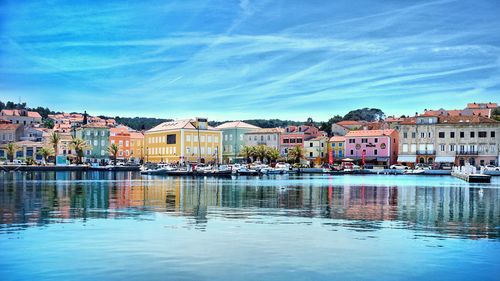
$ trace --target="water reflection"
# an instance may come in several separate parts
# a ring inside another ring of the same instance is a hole
[[[290,223],[285,217],[322,218],[321,225],[334,231],[340,227],[356,231],[377,231],[383,228],[398,228],[414,230],[415,237],[434,235],[475,239],[479,238],[500,239],[500,194],[497,188],[472,188],[467,185],[427,186],[372,185],[366,184],[357,185],[339,184],[327,177],[260,179],[256,178],[240,179],[143,177],[137,173],[69,172],[61,173],[0,173],[0,234],[28,227],[96,218],[140,218],[145,214],[157,212],[173,216],[182,216],[188,219],[189,224],[202,231],[206,229],[212,218],[235,219],[251,223]]]

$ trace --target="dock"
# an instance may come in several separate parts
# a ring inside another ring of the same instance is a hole
[[[470,183],[491,183],[491,175],[487,175],[482,172],[485,172],[481,169],[479,173],[477,171],[476,167],[470,166],[463,166],[461,167],[454,167],[451,173],[451,175],[462,180],[466,181]]]

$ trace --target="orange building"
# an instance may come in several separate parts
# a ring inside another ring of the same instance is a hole
[[[110,128],[110,145],[114,144],[118,145],[119,149],[117,157],[117,159],[127,160],[130,158],[131,154],[131,134],[128,127],[122,126],[118,126],[120,127]]]
[[[136,162],[143,160],[144,156],[144,148],[145,150],[144,143],[144,137],[143,133],[139,132],[130,132],[130,154],[132,159]]]

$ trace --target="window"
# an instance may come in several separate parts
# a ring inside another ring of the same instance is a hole
[[[339,143],[339,147],[342,147],[344,145],[341,143]]]
[[[208,137],[208,142],[212,142],[212,136],[208,136],[207,139]]]
[[[428,138],[432,138],[432,132],[428,132]]]
[[[267,138],[268,141],[272,140],[271,139],[270,135],[268,135]]]
[[[105,140],[101,140],[101,146],[105,146],[106,145],[106,141]]]
[[[445,138],[445,133],[443,132],[439,132],[438,135],[439,138]]]
[[[205,142],[205,138],[206,139],[204,135],[202,135],[201,138],[201,142]],[[232,140],[232,135],[230,135],[230,140]]]
[[[186,136],[186,141],[191,141],[191,136],[189,135]]]
[[[129,146],[129,142],[128,139],[125,143],[125,146],[128,147]]]
[[[313,157],[313,152],[310,152],[309,155],[309,157]]]
[[[176,144],[176,134],[170,134],[166,136],[167,140],[167,144]]]
[[[355,143],[355,139],[349,139],[349,143]]]
[[[378,150],[376,148],[374,151],[374,155],[378,155]]]
[[[324,143],[321,143],[321,147],[324,147]]]
[[[487,132],[485,131],[482,131],[478,132],[478,137],[481,138],[486,138],[487,136]]]
[[[105,131],[101,131],[101,136],[105,136]]]
[[[119,140],[119,146],[122,146],[123,144],[123,140]]]
[[[403,133],[403,138],[407,138],[408,137],[408,133],[406,132]]]
[[[331,146],[334,147],[337,145],[334,143],[332,143]]]
[[[411,144],[411,152],[416,152],[416,144]]]
[[[296,139],[290,139],[290,143],[296,143]]]
[[[445,144],[440,144],[440,151],[444,152],[445,150]]]
[[[98,145],[98,141],[96,140],[94,140],[93,143],[94,146],[97,146]]]
[[[416,132],[412,132],[412,138],[416,138]]]
[[[354,153],[354,151],[352,150],[350,150],[350,154],[353,155]]]
[[[302,143],[302,139],[297,139],[297,143]]]
[[[464,138],[465,136],[465,132],[460,132],[460,138]]]
[[[455,132],[450,132],[450,138],[455,138]]]
[[[450,144],[449,147],[449,148],[451,152],[455,151],[455,145],[454,144]]]
[[[378,138],[374,138],[374,142],[377,143],[378,143]]]
[[[402,147],[402,151],[404,152],[408,152],[408,144],[403,144]]]
[[[313,143],[311,141],[309,144],[310,147],[313,147]]]
[[[115,142],[115,140],[111,140],[111,144],[114,144]]]
[[[475,132],[470,132],[470,138],[475,138]]]
[[[421,132],[420,135],[421,138],[425,138],[425,133],[423,132]]]
[[[283,139],[283,143],[290,143],[289,139]]]
[[[495,131],[491,131],[490,134],[491,138],[495,138]]]
[[[368,143],[368,139],[366,138],[362,138],[361,141],[361,143]]]

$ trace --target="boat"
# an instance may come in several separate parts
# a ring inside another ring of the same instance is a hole
[[[409,175],[414,174],[421,174],[425,173],[425,170],[423,169],[415,169],[413,170],[405,170],[404,169],[403,174],[408,174],[406,175],[411,174]]]
[[[258,171],[251,169],[249,169],[245,167],[240,167],[237,172],[239,176],[240,175],[258,175],[259,173]]]

